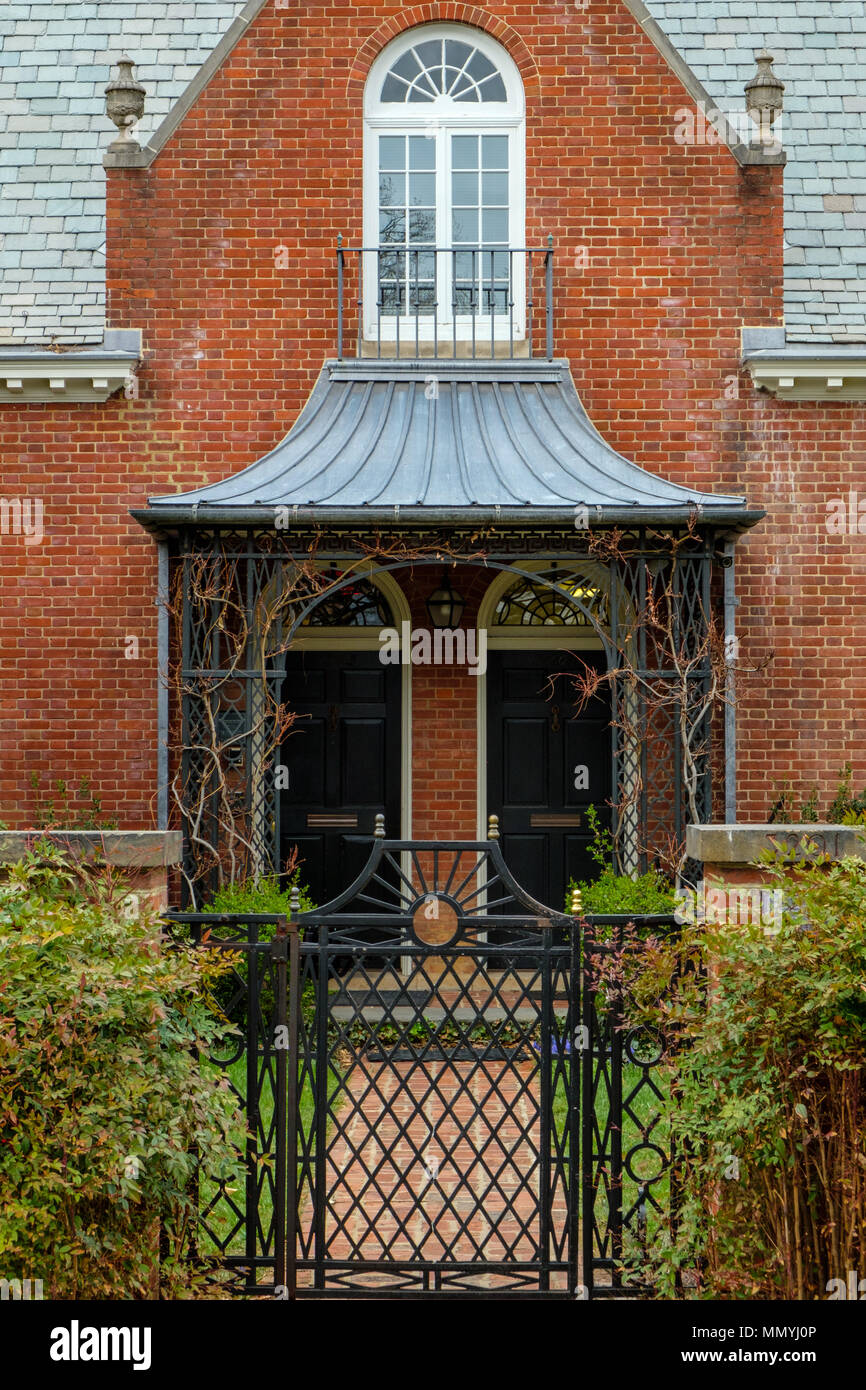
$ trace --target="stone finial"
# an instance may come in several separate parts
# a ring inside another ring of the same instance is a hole
[[[786,86],[776,75],[773,69],[774,56],[765,49],[756,54],[757,71],[750,81],[745,84],[747,112],[758,129],[760,141],[773,141],[772,127],[783,106],[783,94]]]
[[[138,122],[144,113],[146,89],[133,77],[133,60],[124,55],[120,57],[117,63],[119,75],[105,87],[107,115],[118,128],[119,134],[110,147],[114,150],[139,149],[138,143],[130,136],[130,128]]]

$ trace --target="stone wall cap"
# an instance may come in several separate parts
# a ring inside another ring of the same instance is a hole
[[[42,831],[34,829],[0,832],[0,862],[9,863],[22,859],[38,840],[47,840],[61,848],[66,849],[76,858],[88,860],[99,858],[112,865],[142,869],[175,865],[180,862],[182,854],[182,835],[180,831],[140,831],[99,829],[77,830],[56,829]]]
[[[752,864],[766,851],[775,852],[783,845],[791,847],[796,859],[807,860],[814,857],[815,849],[836,859],[847,857],[866,859],[866,825],[847,825],[817,822],[813,823],[768,823],[691,825],[687,826],[686,847],[688,856],[703,863],[738,865]]]

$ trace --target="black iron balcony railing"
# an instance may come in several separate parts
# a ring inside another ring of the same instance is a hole
[[[435,246],[387,244],[374,247],[347,248],[338,239],[337,258],[338,296],[338,358],[342,361],[347,343],[354,341],[356,357],[466,357],[475,358],[553,356],[553,237],[545,248],[515,248],[503,246]]]

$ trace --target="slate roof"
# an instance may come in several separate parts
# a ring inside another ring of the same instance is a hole
[[[146,113],[139,127],[140,139],[150,135],[180,96],[242,6],[244,0],[73,0],[44,0],[40,3],[5,0],[0,5],[0,344],[82,344],[102,341],[105,316],[105,177],[101,159],[116,130],[106,117],[104,90],[117,57],[128,47],[137,63],[136,73],[147,88]]]
[[[685,518],[697,506],[706,518],[747,526],[763,513],[746,513],[745,498],[702,493],[654,476],[615,451],[592,425],[580,401],[567,362],[530,360],[489,363],[437,362],[437,392],[432,398],[428,388],[430,364],[356,361],[326,364],[306,405],[285,439],[265,456],[237,474],[187,493],[149,498],[150,513],[133,513],[151,527],[168,522],[268,519],[273,523],[276,506],[315,510],[318,518],[357,520],[359,508],[375,519],[408,521],[423,510],[425,520],[480,519],[525,520],[531,508],[534,522],[546,515],[570,522],[578,506],[589,509],[579,526],[605,521]]]
[[[83,343],[100,341],[104,319],[104,152],[115,131],[105,117],[103,90],[119,52],[129,50],[148,93],[146,114],[139,131],[142,143],[152,134],[243,6],[243,0],[47,0],[5,0],[0,10],[0,344]],[[776,70],[787,84],[784,140],[788,155],[786,174],[786,317],[789,341],[866,343],[866,0],[647,0],[647,7],[721,108],[743,109],[743,84],[755,72],[754,52],[765,44],[776,56]]]
[[[755,73],[754,52],[765,46],[775,55],[775,72],[786,83],[782,136],[788,159],[785,175],[785,315],[788,341],[833,343],[866,342],[866,0],[647,0],[647,7],[719,106],[741,106],[744,83]]]

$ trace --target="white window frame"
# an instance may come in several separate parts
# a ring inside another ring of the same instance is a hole
[[[378,55],[368,74],[364,99],[364,186],[363,247],[379,247],[379,135],[424,135],[436,141],[436,246],[451,247],[452,208],[451,203],[450,137],[454,134],[509,135],[509,248],[525,248],[525,95],[518,68],[503,46],[483,31],[462,24],[436,23],[415,27],[398,36]],[[454,39],[478,49],[498,68],[507,92],[506,102],[457,102],[446,96],[420,103],[381,103],[380,94],[389,68],[407,51],[428,39]],[[460,342],[471,340],[474,332],[480,346],[490,339],[490,314],[458,316],[455,324],[451,316],[450,256],[439,256],[439,308],[435,330],[443,346],[455,335]],[[363,255],[363,336],[366,341],[389,341],[397,337],[397,318],[383,315],[380,323],[376,307],[378,285],[377,256],[371,248]],[[525,257],[516,254],[512,259],[514,312],[512,321],[508,313],[493,316],[493,340],[526,339],[526,292]],[[401,341],[415,340],[415,316],[406,312],[399,317]],[[434,336],[433,317],[418,317],[418,338],[428,343]]]

